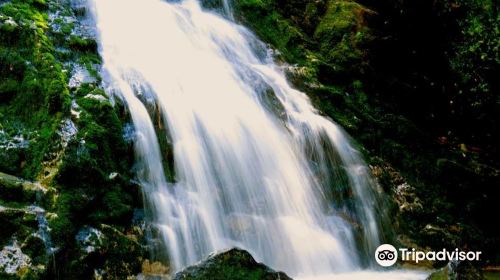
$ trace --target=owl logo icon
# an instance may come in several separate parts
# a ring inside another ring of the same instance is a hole
[[[378,247],[375,252],[375,259],[378,264],[384,267],[388,267],[393,265],[397,262],[398,256],[398,255],[397,251],[395,247],[389,244],[383,244]]]

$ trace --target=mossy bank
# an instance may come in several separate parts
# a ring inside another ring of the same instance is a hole
[[[109,279],[120,279],[140,273],[142,262],[146,257],[140,219],[132,224],[134,209],[141,209],[140,189],[132,182],[130,172],[133,162],[132,144],[124,142],[123,132],[127,117],[121,106],[104,93],[98,73],[101,63],[91,26],[85,26],[86,12],[85,6],[74,1],[14,1],[0,4],[0,170],[6,173],[0,173],[0,217],[2,225],[0,244],[2,258],[0,279],[90,279],[97,273]]]

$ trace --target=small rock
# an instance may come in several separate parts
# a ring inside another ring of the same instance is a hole
[[[113,172],[111,173],[110,173],[108,177],[110,180],[114,180],[119,174],[117,172]]]
[[[71,88],[76,88],[80,86],[81,84],[86,83],[92,83],[96,82],[96,80],[89,72],[86,68],[80,65],[76,64],[73,69],[71,77],[67,85]]]
[[[31,265],[31,260],[28,256],[23,253],[21,249],[15,240],[12,245],[6,246],[0,251],[0,272],[3,272],[7,274],[16,274],[20,270]]]
[[[399,207],[402,212],[415,212],[422,211],[423,209],[422,203],[415,193],[415,189],[408,184],[404,183],[397,186],[395,192],[395,197],[397,204],[398,202]]]
[[[88,94],[83,98],[93,99],[97,100],[101,102],[103,102],[107,101],[107,98],[101,95],[93,94]]]
[[[5,31],[10,32],[14,31],[18,26],[18,25],[12,18],[8,18],[2,23],[4,24],[0,24],[1,29]]]
[[[149,260],[145,260],[142,264],[142,273],[145,278],[149,278],[152,276],[162,277],[163,276],[167,276],[169,272],[169,267],[166,266],[160,262],[152,262]]]
[[[80,246],[81,250],[82,250],[88,254],[93,252],[102,245],[102,232],[94,228],[90,227],[84,227],[77,233],[76,238],[77,242]]]

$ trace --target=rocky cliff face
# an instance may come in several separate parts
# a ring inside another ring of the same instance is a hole
[[[494,143],[498,142],[496,110],[500,107],[497,98],[498,82],[493,78],[498,71],[498,9],[492,1],[459,0],[455,1],[353,1],[345,0],[311,1],[304,0],[290,1],[271,0],[265,1],[242,0],[234,2],[236,18],[249,27],[278,51],[277,58],[287,63],[290,80],[309,95],[323,112],[346,128],[363,149],[380,184],[390,196],[399,242],[407,245],[435,248],[477,248],[486,253],[485,263],[498,262],[500,257],[498,249],[500,232],[492,226],[488,215],[496,211],[497,191],[490,187],[498,185],[499,174],[498,151]]]
[[[140,190],[131,181],[132,154],[130,144],[123,137],[126,116],[120,110],[120,105],[104,93],[98,71],[100,64],[95,35],[89,23],[84,1],[9,1],[0,3],[0,170],[6,173],[0,173],[0,218],[2,226],[0,233],[0,279],[37,279],[41,278],[78,279],[89,279],[96,275],[104,275],[109,279],[122,279],[128,275],[137,275],[146,257],[140,215],[133,223],[134,209],[141,209]]]

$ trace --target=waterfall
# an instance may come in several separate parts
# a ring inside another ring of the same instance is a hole
[[[103,74],[111,92],[122,98],[129,110],[135,131],[135,148],[137,164],[137,176],[143,188],[147,208],[164,244],[164,250],[174,271],[197,262],[213,251],[237,246],[247,250],[259,261],[297,277],[356,271],[366,267],[366,255],[372,255],[382,236],[376,190],[366,165],[341,128],[314,108],[307,96],[289,85],[281,67],[274,62],[270,50],[249,31],[231,20],[231,16],[222,17],[202,9],[199,2],[194,0],[169,1],[153,0],[94,0],[93,5],[103,61]],[[167,168],[174,170],[172,178],[166,176]],[[226,10],[230,9],[229,1],[224,1]],[[172,148],[166,151],[165,143]]]
[[[232,0],[222,0],[222,4],[224,11],[224,12],[230,20],[234,20],[234,18],[232,6]]]

